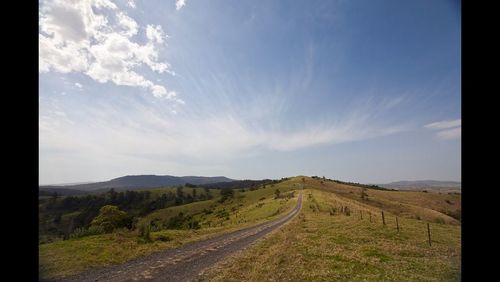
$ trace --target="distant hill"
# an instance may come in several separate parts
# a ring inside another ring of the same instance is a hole
[[[79,190],[85,192],[97,192],[101,190],[108,190],[113,188],[117,191],[130,189],[151,188],[184,185],[187,183],[198,185],[213,183],[220,183],[233,181],[235,180],[222,176],[213,177],[193,176],[184,176],[180,177],[167,175],[162,176],[154,175],[131,175],[117,178],[108,181],[82,184],[58,186],[54,185],[49,185],[39,186],[40,191],[63,191],[60,189],[69,190]]]
[[[60,196],[71,196],[78,195],[87,194],[90,192],[79,190],[73,189],[69,189],[62,187],[48,187],[44,188],[40,187],[39,192],[39,196],[52,196],[55,192]]]
[[[255,187],[260,186],[258,185],[269,184],[277,183],[280,181],[268,179],[263,179],[265,180],[237,180],[229,182],[223,182],[211,183],[199,185],[200,186],[208,188],[234,189],[243,189]]]
[[[379,184],[379,186],[401,190],[424,190],[447,191],[461,191],[461,182],[447,181],[423,180],[418,180],[416,181],[401,181],[393,182],[386,184]]]

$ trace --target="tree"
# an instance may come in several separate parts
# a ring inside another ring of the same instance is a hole
[[[221,193],[221,199],[220,201],[221,203],[225,201],[230,198],[233,198],[234,196],[234,190],[230,188],[226,188],[228,189],[221,189],[220,195]]]
[[[280,194],[280,190],[278,189],[275,190],[275,194],[276,196],[275,197],[276,199],[279,198]]]
[[[178,186],[176,191],[177,195],[177,197],[182,198],[180,199],[184,198],[183,188],[182,186]]]
[[[58,193],[54,191],[52,194],[52,204],[55,204],[57,200],[58,196]]]
[[[121,227],[126,227],[127,223],[127,216],[126,212],[119,210],[117,206],[110,205],[106,205],[101,208],[98,216],[93,219],[90,226],[101,226],[107,233],[111,232],[115,229]]]
[[[115,192],[114,188],[111,188],[108,193],[109,193],[111,202],[113,203],[115,202],[117,198],[117,194],[119,193]]]

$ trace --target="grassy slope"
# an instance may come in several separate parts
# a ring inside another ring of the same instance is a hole
[[[368,206],[373,207],[401,216],[411,218],[418,218],[433,222],[442,222],[450,224],[459,224],[459,221],[443,213],[443,211],[448,211],[461,213],[461,195],[418,192],[388,191],[368,189],[366,191],[368,195],[368,201],[361,201],[361,188],[337,183],[330,181],[325,181],[322,183],[319,179],[306,178],[305,184],[309,187],[325,191],[333,192],[339,195],[352,200],[359,201]]]
[[[171,216],[177,215],[180,211],[193,215],[200,220],[202,228],[198,230],[164,230],[152,233],[153,243],[146,244],[137,242],[137,232],[120,231],[110,234],[98,235],[39,245],[39,269],[41,277],[46,278],[66,276],[97,267],[122,263],[132,259],[159,251],[179,246],[189,242],[200,240],[262,222],[279,216],[295,206],[296,198],[290,200],[280,199],[274,199],[274,192],[277,187],[283,192],[293,189],[293,184],[281,183],[274,186],[268,185],[267,188],[244,192],[237,192],[234,199],[222,203],[217,203],[217,199],[192,203],[186,205],[168,208],[156,211],[141,220],[149,220],[155,218],[166,220]],[[215,213],[207,215],[200,213],[204,208],[211,208],[217,211],[225,208],[229,213],[229,220],[217,218]],[[157,240],[160,237],[168,237],[168,241]],[[234,206],[237,211],[231,211]],[[190,188],[184,188],[185,192]],[[212,195],[216,195],[214,190]],[[207,222],[211,222],[210,227]],[[264,200],[258,200],[264,197]]]
[[[398,218],[401,229],[397,234],[394,215],[386,214],[386,227],[382,226],[378,210],[332,193],[307,188],[304,192],[304,202],[302,211],[292,222],[260,242],[254,247],[222,263],[217,267],[206,273],[204,280],[217,281],[282,281],[369,281],[373,280],[404,281],[460,281],[460,226],[447,224],[431,224],[432,248],[427,244],[426,222],[409,218]],[[329,215],[330,207],[348,206],[354,212],[349,216],[339,214]],[[361,220],[359,210],[372,213],[372,223],[366,213]]]
[[[250,251],[247,258],[228,267],[226,272],[215,274],[215,279],[230,280],[240,277],[239,271],[246,280],[261,280],[270,276],[282,280],[286,277],[301,280],[341,280],[351,276],[358,280],[375,278],[393,280],[400,276],[403,280],[421,279],[426,280],[454,278],[458,275],[460,250],[460,227],[458,221],[440,212],[444,207],[460,211],[460,195],[437,194],[433,193],[368,190],[369,201],[360,200],[361,188],[308,178],[296,177],[290,180],[262,189],[235,194],[235,198],[222,204],[217,203],[217,199],[159,210],[141,220],[167,219],[181,212],[191,215],[200,222],[202,230],[166,230],[152,233],[154,239],[161,235],[169,237],[170,241],[155,241],[149,244],[138,244],[134,232],[120,232],[40,245],[40,272],[44,278],[72,274],[91,268],[124,262],[133,258],[237,229],[276,217],[293,207],[296,201],[274,200],[274,189],[279,188],[282,193],[299,188],[303,185],[307,188],[313,188],[314,201],[305,194],[302,214],[286,227]],[[431,224],[434,247],[428,248],[424,221],[416,220],[417,215],[424,220],[432,222],[444,222],[449,224]],[[329,215],[329,208],[347,206],[354,210],[351,216]],[[394,231],[395,218],[392,214],[398,214],[402,231],[399,235]],[[381,228],[380,209],[386,212],[387,227]],[[217,217],[217,213],[224,208],[229,214],[229,219]],[[364,211],[364,221],[359,220],[359,209]],[[214,213],[204,214],[203,209],[212,209]],[[369,223],[368,212],[372,214],[373,223]],[[299,262],[293,263],[295,257]],[[397,274],[398,267],[401,273]]]

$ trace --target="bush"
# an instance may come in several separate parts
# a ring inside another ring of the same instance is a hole
[[[140,224],[138,228],[138,233],[139,241],[142,242],[152,242],[150,234],[151,230],[151,227],[149,223],[142,223],[144,224]]]
[[[167,242],[165,241],[170,241],[172,240],[169,236],[161,234],[160,234],[156,236],[155,240],[158,241]]]
[[[281,193],[279,189],[276,189],[275,192],[275,199],[279,198],[280,197],[280,193]]]
[[[79,238],[87,236],[97,235],[106,233],[103,227],[99,226],[91,226],[87,229],[83,228],[84,227],[77,228],[74,230],[72,234],[70,234],[70,239]]]
[[[221,196],[220,203],[222,203],[226,201],[227,199],[235,197],[234,196],[234,190],[229,188],[230,189],[221,189],[221,193],[220,191]]]
[[[129,224],[127,214],[124,212],[119,210],[117,206],[109,205],[105,205],[99,210],[99,215],[92,220],[91,226],[99,226],[103,228],[106,233],[112,232],[114,228],[127,227]]]

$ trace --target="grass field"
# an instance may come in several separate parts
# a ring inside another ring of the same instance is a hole
[[[220,264],[205,275],[204,280],[217,281],[370,281],[460,281],[460,225],[431,223],[432,247],[428,243],[426,222],[409,218],[399,218],[400,232],[396,230],[395,216],[385,213],[386,226],[383,226],[377,209],[371,209],[331,193],[306,188],[302,211],[295,219],[280,230],[275,232],[252,248]],[[331,207],[348,206],[351,210],[350,217],[340,213],[330,215]],[[365,216],[361,220],[359,210],[365,211]],[[373,212],[371,223],[367,212]]]
[[[92,268],[122,263],[131,259],[246,227],[278,217],[295,207],[298,192],[292,199],[285,195],[304,186],[304,199],[302,211],[295,219],[251,248],[207,273],[205,279],[219,281],[259,281],[263,280],[318,281],[365,281],[369,280],[452,281],[460,280],[461,228],[459,220],[445,214],[459,215],[461,211],[461,195],[454,194],[388,191],[367,189],[367,199],[361,199],[361,188],[313,178],[298,176],[286,181],[255,190],[236,191],[234,196],[221,204],[219,190],[213,190],[214,199],[158,210],[140,219],[142,223],[157,221],[164,222],[181,213],[191,216],[200,223],[200,229],[166,230],[152,232],[152,243],[140,243],[136,231],[123,230],[108,234],[91,236],[39,245],[39,268],[41,277],[46,278],[70,275]],[[427,222],[431,223],[432,247],[427,242]],[[153,189],[158,195],[173,188]],[[275,189],[280,189],[282,197],[275,199]],[[384,211],[386,226],[382,224],[381,211]],[[349,216],[342,212],[346,206],[351,211]],[[396,231],[396,215],[401,231]]]
[[[292,184],[282,183],[252,191],[237,192],[234,198],[218,204],[218,198],[211,200],[196,202],[185,205],[172,207],[153,212],[141,220],[146,222],[155,219],[167,220],[170,216],[174,216],[181,212],[194,216],[201,221],[201,229],[173,230],[163,230],[156,232],[152,232],[153,243],[140,243],[137,236],[137,232],[122,230],[109,234],[97,235],[39,245],[39,269],[41,277],[46,278],[68,276],[92,268],[123,263],[129,260],[159,251],[179,246],[186,243],[204,239],[252,225],[278,217],[294,207],[296,203],[297,195],[292,199],[274,199],[274,191],[278,188],[284,193],[296,187]],[[222,209],[228,211],[228,216],[222,218],[216,217]],[[213,213],[207,215],[202,211],[206,209],[212,209]]]

